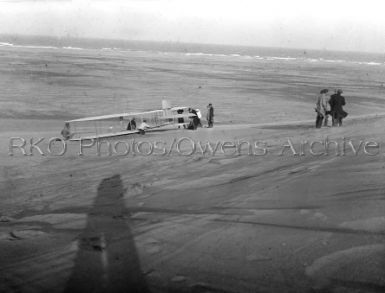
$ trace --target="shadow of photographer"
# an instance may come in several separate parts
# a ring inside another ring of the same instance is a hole
[[[65,288],[64,292],[149,292],[144,276],[141,271],[139,259],[130,227],[130,222],[129,217],[124,216],[128,214],[123,199],[124,190],[120,175],[115,175],[111,177],[103,179],[98,187],[97,194],[94,204],[87,217],[87,222],[86,227],[79,236],[78,245],[78,250],[73,270]]]

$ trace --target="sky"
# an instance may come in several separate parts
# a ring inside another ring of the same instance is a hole
[[[384,14],[385,0],[324,0],[320,1],[302,0],[128,0],[0,0],[0,34],[43,35],[58,37],[99,38],[177,42],[221,44],[278,47],[356,51],[385,53],[385,20]]]

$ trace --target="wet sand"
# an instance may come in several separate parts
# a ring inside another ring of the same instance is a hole
[[[216,108],[219,124],[212,129],[200,128],[196,131],[174,130],[118,139],[125,141],[162,141],[169,145],[183,137],[188,137],[195,142],[239,141],[266,142],[267,155],[248,155],[245,147],[240,155],[230,155],[231,149],[225,153],[182,156],[175,149],[168,155],[107,155],[106,150],[98,157],[95,147],[88,149],[83,157],[78,157],[79,147],[76,142],[71,142],[65,155],[57,157],[48,154],[42,156],[35,150],[33,156],[24,156],[15,148],[13,157],[8,155],[9,137],[37,138],[58,136],[65,118],[86,114],[88,105],[94,115],[114,108],[114,104],[105,100],[105,108],[94,102],[105,94],[98,89],[95,80],[84,77],[60,77],[60,85],[53,73],[47,74],[47,82],[12,68],[6,75],[2,70],[2,84],[6,85],[6,77],[11,78],[31,96],[39,97],[47,109],[45,117],[41,107],[30,98],[22,100],[23,91],[13,86],[13,99],[3,93],[0,144],[1,175],[0,188],[0,292],[166,292],[382,292],[385,287],[385,211],[384,192],[385,150],[384,117],[354,118],[377,110],[381,114],[383,102],[376,89],[367,87],[367,82],[355,83],[353,77],[361,71],[357,68],[340,79],[353,89],[347,96],[349,116],[341,128],[313,129],[313,98],[318,79],[313,77],[307,86],[290,84],[295,71],[285,70],[286,79],[276,76],[265,84],[254,74],[255,80],[248,81],[248,74],[229,75],[227,80],[213,68],[196,68],[183,59],[166,68],[189,67],[187,75],[172,73],[179,82],[175,83],[165,69],[166,58],[158,70],[127,73],[103,81],[111,85],[104,90],[117,97],[133,85],[136,92],[153,98],[130,100],[141,110],[158,103],[158,96],[185,91],[188,86],[199,86],[198,79],[209,84],[202,95],[197,95],[196,104],[203,107],[209,97]],[[344,137],[356,147],[360,140],[378,142],[381,147],[377,156],[366,155],[361,147],[356,156],[347,145],[345,156],[335,156],[332,145],[329,155],[315,156],[305,147],[303,156],[294,156],[287,147],[283,155],[279,155],[289,138],[298,151],[301,141],[341,141]],[[155,98],[155,87],[147,84],[144,88],[131,80],[141,75],[153,77],[150,83],[160,83]],[[55,70],[61,75],[74,67],[58,62],[64,59],[55,59]],[[330,71],[305,67],[324,80]],[[242,106],[231,112],[235,96],[241,92]],[[87,100],[72,94],[81,92],[77,87],[83,86],[91,98]],[[125,62],[137,70],[149,61],[145,57],[136,63]],[[180,104],[191,104],[193,100],[181,94]],[[112,64],[109,58],[93,75]],[[285,100],[285,114],[275,108]],[[50,87],[54,87],[45,97],[37,95]],[[181,144],[181,150],[187,153],[190,149],[188,144]],[[55,118],[56,108],[62,108],[61,116]],[[247,105],[247,99],[257,95],[262,100],[254,99]],[[215,78],[203,78],[205,70]],[[46,139],[40,147],[47,153]],[[196,77],[191,77],[191,67],[196,69]],[[66,103],[56,102],[67,95]],[[43,53],[34,58],[41,63]],[[247,82],[254,88],[245,91]],[[370,96],[364,103],[359,97]],[[6,111],[6,101],[13,112]],[[88,58],[76,56],[81,62]],[[123,84],[124,77],[132,82]],[[271,103],[263,102],[264,95]],[[114,88],[125,84],[124,89]],[[294,79],[304,80],[303,76]]]

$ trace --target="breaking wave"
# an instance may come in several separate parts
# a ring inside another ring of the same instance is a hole
[[[67,46],[60,47],[56,46],[51,46],[33,45],[19,45],[11,43],[5,42],[0,42],[0,47],[6,47],[19,48],[38,49],[52,49],[56,50],[58,49],[77,50],[84,50],[84,48]]]
[[[299,61],[317,63],[315,62],[336,63],[349,63],[354,64],[374,66],[385,65],[385,63],[369,61],[370,62],[358,61],[347,60],[341,59],[334,59],[314,58],[300,57],[296,57],[266,56],[252,55],[230,54],[219,54],[211,53],[196,52],[192,53],[184,53],[185,56],[190,57],[208,57],[229,58],[227,57],[234,58],[240,58],[260,60],[271,61],[283,61],[290,62],[290,61],[294,62]]]
[[[62,47],[63,49],[74,50],[84,50],[84,48],[76,47],[66,46],[68,47]]]

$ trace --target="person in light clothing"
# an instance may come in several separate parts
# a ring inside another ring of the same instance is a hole
[[[315,110],[317,114],[316,119],[316,128],[321,128],[323,120],[324,122],[324,126],[327,126],[328,120],[328,118],[330,111],[329,96],[327,95],[328,91],[328,89],[323,89],[322,91],[321,89],[319,96],[317,97],[316,106]]]
[[[145,130],[151,127],[146,123],[146,120],[143,120],[142,123],[141,122],[137,128],[139,130]]]

